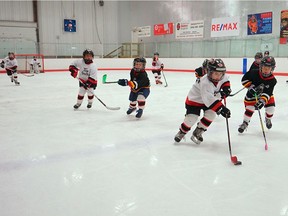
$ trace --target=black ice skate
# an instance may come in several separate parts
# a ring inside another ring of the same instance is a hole
[[[129,115],[137,109],[135,108],[129,108],[126,113],[128,114],[126,115]]]
[[[271,129],[272,128],[272,124],[271,119],[265,118],[266,125],[267,129]]]
[[[191,139],[194,143],[199,144],[204,141],[203,140],[202,134],[206,131],[206,130],[202,128],[198,127],[193,131],[192,137],[191,135]]]
[[[76,103],[73,107],[75,108],[73,109],[78,109],[81,105],[82,104]]]
[[[21,83],[15,80],[14,81],[15,85],[17,86],[21,85],[19,84]]]
[[[238,131],[239,133],[243,133],[246,128],[247,130],[248,124],[246,121],[242,121],[244,122],[239,126]]]
[[[136,118],[141,118],[141,117],[143,113],[143,109],[138,109],[137,111]]]
[[[88,110],[89,109],[92,107],[92,103],[88,103],[87,106]]]
[[[186,133],[183,133],[180,129],[179,132],[175,135],[174,139],[176,142],[180,142],[182,140]]]

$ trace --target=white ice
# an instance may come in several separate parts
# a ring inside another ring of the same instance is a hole
[[[193,73],[165,73],[169,87],[156,86],[151,71],[149,75],[152,85],[144,113],[141,119],[136,119],[134,114],[127,116],[129,88],[113,84],[102,85],[101,78],[104,73],[108,74],[108,81],[114,81],[120,78],[128,78],[129,71],[99,72],[99,84],[95,94],[109,106],[121,106],[120,111],[109,111],[96,100],[90,110],[86,109],[87,99],[77,112],[72,108],[75,103],[78,90],[78,82],[67,73],[48,73],[27,77],[19,75],[20,86],[14,86],[5,74],[0,74],[0,216],[165,216],[288,216],[288,182],[287,109],[288,105],[286,77],[277,76],[278,83],[275,89],[276,111],[272,121],[273,125],[272,130],[265,130],[269,150],[264,150],[265,144],[260,124],[259,115],[255,112],[248,130],[239,135],[237,129],[242,120],[244,110],[243,99],[245,91],[227,99],[227,107],[231,109],[232,115],[229,122],[231,136],[232,152],[242,162],[242,166],[234,166],[230,160],[225,119],[219,115],[204,135],[204,142],[198,146],[190,140],[191,132],[185,136],[187,140],[175,145],[173,138],[184,118],[185,110],[184,102],[187,94],[195,79]],[[241,75],[229,75],[234,93],[241,88]],[[260,111],[264,120],[264,110]]]

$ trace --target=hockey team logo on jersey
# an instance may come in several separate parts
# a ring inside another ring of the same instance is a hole
[[[88,76],[89,75],[89,71],[88,68],[84,68],[82,72],[83,75],[87,75]]]

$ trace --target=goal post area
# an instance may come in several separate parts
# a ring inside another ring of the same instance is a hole
[[[15,57],[18,63],[17,71],[24,73],[29,73],[30,71],[30,64],[31,60],[35,57],[39,60],[41,68],[40,66],[39,69],[40,73],[44,73],[45,71],[44,59],[44,55],[42,54],[15,54]]]

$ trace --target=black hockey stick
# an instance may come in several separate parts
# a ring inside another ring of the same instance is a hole
[[[258,111],[260,122],[263,135],[265,143],[265,150],[268,150],[268,146],[265,133],[262,119],[260,111],[260,109],[257,109]],[[258,102],[258,98],[257,94],[255,94],[256,102],[257,103]]]
[[[93,94],[96,99],[104,106],[108,109],[111,110],[118,110],[121,108],[119,107],[110,107],[108,106],[99,98],[98,97],[95,93],[90,90],[89,89],[88,87],[87,90],[88,91]],[[76,77],[79,81],[81,83],[86,87],[87,87],[85,83],[84,84],[82,80],[81,80],[77,77]]]
[[[233,96],[234,96],[246,88],[247,87],[244,87],[242,88],[233,94],[228,95],[232,97]]]
[[[168,87],[168,84],[165,76],[164,73],[163,69],[161,70],[162,72],[162,74],[165,81],[165,86],[163,87]]]
[[[107,79],[107,74],[104,74],[102,78],[102,82],[103,84],[107,84],[118,83],[118,81],[112,81],[108,82],[106,81]]]
[[[225,117],[226,121],[226,125],[228,138],[228,143],[230,156],[231,162],[235,165],[242,165],[242,162],[240,161],[238,161],[237,156],[232,156],[232,150],[230,137],[230,133],[228,119],[229,118]],[[224,104],[226,107],[226,97],[224,97]]]

